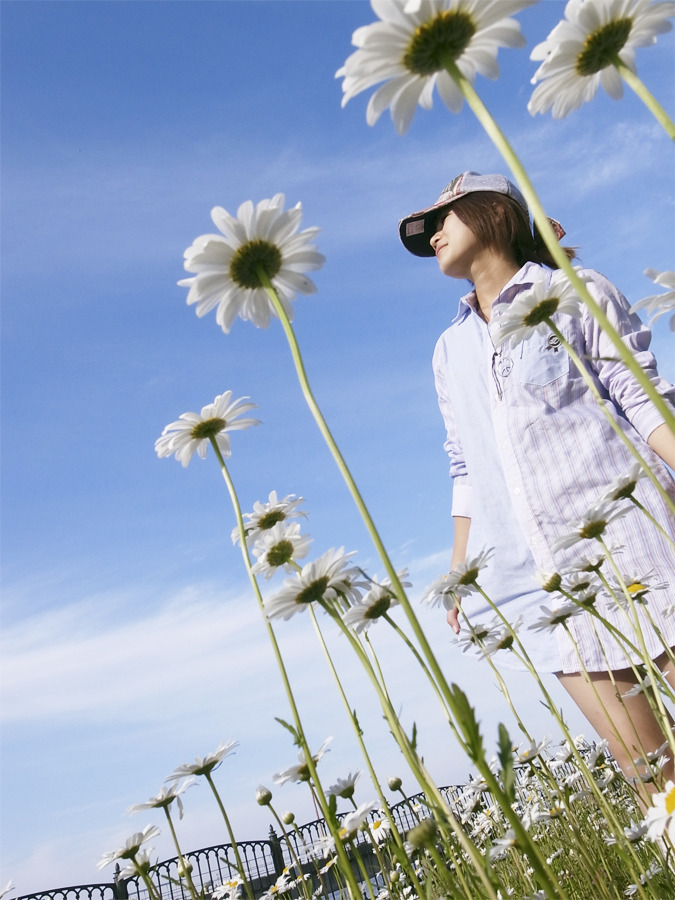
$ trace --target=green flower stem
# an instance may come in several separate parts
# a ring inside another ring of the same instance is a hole
[[[230,497],[238,526],[242,557],[252,588],[257,600],[268,634],[282,679],[300,743],[313,784],[318,794],[324,819],[328,823],[334,838],[337,833],[337,824],[331,815],[328,803],[317,775],[316,768],[304,731],[286,669],[274,631],[266,615],[263,600],[257,580],[253,572],[247,548],[245,527],[236,491],[223,457],[214,436],[210,441],[219,463]],[[340,842],[336,839],[336,852],[346,879],[351,900],[360,900],[360,892],[346,853]]]
[[[671,139],[675,140],[675,125],[661,105],[657,101],[638,76],[616,55],[612,62],[622,78],[643,102],[664,129]]]
[[[660,532],[666,539],[675,550],[675,541],[672,537],[656,519],[651,512],[632,495],[628,499],[639,509]]]
[[[663,678],[662,674],[657,668],[654,661],[647,650],[635,602],[615,562],[601,536],[597,538],[608,558],[608,561],[626,598],[636,623],[634,627],[641,652],[640,656],[655,689],[653,693],[658,710],[661,727],[664,735],[668,741],[671,750],[675,749],[675,739],[669,717],[664,705],[662,696],[657,686]]]
[[[593,693],[595,701],[604,714],[608,721],[612,720],[584,663],[579,651],[578,647],[568,628],[567,623],[563,622],[562,626],[565,630],[572,641],[580,667],[580,673]],[[614,674],[608,664],[605,655],[605,662],[607,666],[607,672],[616,692],[616,696],[629,718],[623,698],[619,691],[615,681]],[[628,746],[622,735],[617,733],[617,738],[626,753],[632,757],[632,751]],[[639,735],[637,735],[639,743],[637,749],[641,752],[646,759],[646,751],[640,740]]]
[[[675,414],[663,398],[655,389],[647,375],[637,362],[602,308],[593,298],[583,282],[578,277],[570,261],[558,241],[527,173],[509,142],[471,84],[460,71],[452,59],[446,61],[445,68],[456,84],[481,125],[493,142],[510,168],[524,196],[541,235],[558,267],[564,271],[577,292],[614,346],[622,360],[659,411],[671,430],[675,433]]]
[[[651,468],[608,410],[591,375],[581,359],[551,318],[547,316],[545,320],[572,360],[586,384],[598,403],[607,421],[633,456],[641,466],[643,470],[673,514],[675,514],[675,504]]]
[[[161,896],[151,879],[148,873],[147,873],[140,868],[135,858],[133,861],[137,873],[143,881],[148,892],[150,900],[162,900]]]
[[[584,771],[588,772],[588,767],[575,745],[572,737],[561,713],[558,709],[552,697],[544,685],[539,674],[522,645],[516,633],[512,628],[498,607],[477,583],[476,588],[496,614],[503,624],[508,627],[521,653],[521,658],[527,669],[535,680],[546,702],[548,708],[568,742],[578,766]],[[604,796],[589,773],[588,780],[597,802],[604,814],[613,831],[617,834],[621,832],[622,827],[614,813],[613,807]],[[509,818],[510,807],[504,810],[504,803],[499,803]],[[488,769],[490,778],[494,778],[492,772]],[[633,847],[630,851],[634,854]]]
[[[382,617],[394,630],[411,652],[424,673],[427,677],[442,707],[452,731],[460,745],[464,746],[462,738],[457,729],[440,690],[429,669],[421,655],[417,649],[405,633],[395,622],[387,612]]]
[[[356,843],[353,839],[349,839],[349,843],[351,847],[353,855],[357,863],[358,868],[367,887],[369,897],[373,900],[376,900],[372,884],[367,872],[362,858]]]
[[[304,875],[304,871],[300,860],[293,844],[283,822],[270,802],[267,806],[275,819],[282,832],[287,847],[300,876]],[[303,892],[307,898],[308,892],[304,878],[303,879]]]
[[[363,737],[363,733],[355,713],[350,704],[317,619],[313,605],[310,603],[310,612],[315,630],[333,677],[355,733],[357,741],[382,808],[385,812],[397,844],[403,848],[403,843],[375,770]]]
[[[169,810],[169,804],[163,805],[163,807],[169,826],[173,841],[176,849],[179,862],[184,874],[183,875],[187,884],[192,900],[200,900],[192,879],[189,865],[186,861],[181,851],[177,836]]]
[[[427,797],[427,800],[439,826],[449,837],[454,833],[468,857],[472,862],[492,900],[496,900],[496,893],[488,877],[482,867],[482,860],[473,843],[469,841],[461,826],[455,818],[438,788],[419,758],[414,747],[404,731],[386,691],[380,682],[364,649],[337,613],[333,611],[329,605],[325,603],[324,608],[340,628],[352,646],[364,668],[376,692],[387,723],[411,770]],[[452,830],[446,829],[449,822]]]
[[[322,435],[328,446],[351,494],[386,570],[395,593],[411,626],[424,655],[449,707],[456,719],[462,714],[458,705],[409,601],[368,510],[311,391],[298,344],[289,319],[270,280],[262,267],[258,267],[258,273],[260,280],[270,299],[284,330],[292,355],[303,394]]]
[[[204,775],[214,795],[227,829],[236,862],[237,871],[242,879],[247,896],[250,900],[254,900],[254,896],[253,891],[248,881],[239,850],[228,815],[218,791],[213,780],[211,772],[205,772]]]

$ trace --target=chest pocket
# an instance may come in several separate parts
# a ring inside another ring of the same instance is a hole
[[[561,345],[559,340],[553,333],[543,334],[536,333],[528,340],[523,342],[511,351],[513,362],[513,375],[519,383],[543,386],[569,374],[570,362],[568,353]]]

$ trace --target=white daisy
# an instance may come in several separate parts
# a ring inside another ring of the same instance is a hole
[[[611,756],[609,749],[609,745],[606,739],[602,739],[594,744],[589,753],[587,762],[589,769],[606,766]]]
[[[488,857],[491,862],[504,858],[510,849],[516,845],[516,840],[515,831],[510,827],[502,838],[496,839],[488,851]]]
[[[392,588],[390,579],[384,578],[381,583],[375,576],[370,583],[370,588],[366,594],[345,612],[342,619],[346,625],[353,628],[356,633],[360,633],[368,629],[373,623],[386,614],[392,606],[398,605],[399,601]],[[404,581],[407,575],[407,569],[396,572],[403,587],[410,587],[410,582]]]
[[[622,80],[616,65],[619,61],[635,72],[635,48],[655,44],[657,34],[669,31],[672,25],[666,20],[675,14],[675,3],[670,0],[653,3],[649,0],[569,0],[565,9],[565,19],[558,23],[545,41],[536,46],[531,54],[531,59],[542,62],[532,80],[533,85],[541,82],[535,89],[528,105],[530,114],[544,113],[551,109],[554,118],[562,118],[594,97],[600,84],[612,98],[620,99],[623,92]]]
[[[550,746],[552,740],[551,736],[547,736],[539,742],[533,741],[518,748],[517,755],[517,763],[527,763],[541,756],[546,749]]]
[[[675,785],[674,781],[668,781],[663,792],[651,795],[652,805],[647,811],[644,822],[647,827],[647,836],[649,840],[655,841],[666,835],[675,842]]]
[[[670,289],[661,294],[646,297],[631,307],[631,311],[646,309],[653,314],[650,320],[650,325],[661,316],[675,310],[675,271],[669,271],[659,272],[653,269],[647,269],[643,272],[657,284]],[[670,330],[675,332],[675,313],[670,320]]]
[[[318,859],[323,859],[331,854],[335,852],[335,839],[330,835],[324,835],[315,841],[309,850],[309,856]],[[335,857],[331,857],[326,865],[325,869],[320,870],[322,874],[330,868],[336,863]]]
[[[557,312],[579,318],[582,312],[581,302],[575,290],[562,270],[556,270],[551,274],[543,271],[536,274],[531,287],[518,294],[510,305],[501,304],[496,310],[490,325],[490,335],[496,348],[507,342],[512,347],[529,338],[536,332],[546,335],[551,331],[549,321]],[[589,281],[587,277],[579,276],[582,281]]]
[[[369,801],[358,806],[356,809],[344,816],[340,824],[339,837],[344,840],[352,838],[359,829],[366,824],[371,813],[378,809],[379,805],[377,801]]]
[[[647,475],[640,463],[636,462],[631,467],[625,474],[616,477],[601,495],[600,501],[617,501],[623,499],[627,499],[632,496],[638,481]]]
[[[214,900],[231,900],[231,898],[238,898],[244,882],[240,876],[235,876],[223,882],[218,888],[211,892],[211,897]]]
[[[613,595],[609,603],[609,608],[614,609],[618,608],[629,609],[632,603],[647,604],[649,599],[649,594],[654,591],[667,589],[670,585],[666,582],[656,582],[654,571],[642,575],[626,575],[622,573],[622,581],[620,582],[616,579],[612,579],[610,583],[613,590]]]
[[[289,619],[296,613],[303,610],[311,603],[318,603],[333,600],[339,597],[352,601],[359,600],[362,582],[357,579],[361,574],[359,569],[347,566],[350,558],[355,552],[345,553],[343,547],[337,550],[331,549],[317,560],[306,564],[296,576],[285,581],[283,589],[266,601],[265,610],[268,618],[278,618]]]
[[[560,574],[556,572],[540,571],[535,572],[535,578],[542,589],[549,593],[557,592],[560,588],[562,583],[562,578]]]
[[[490,634],[485,640],[482,646],[481,658],[485,658],[490,657],[500,650],[506,650],[511,648],[515,639],[515,635],[522,623],[522,618],[520,615],[511,626],[503,624],[496,621]]]
[[[568,524],[572,531],[553,542],[553,552],[569,547],[582,540],[602,537],[610,521],[625,515],[630,511],[632,507],[618,507],[613,503],[606,501],[601,501],[593,506],[578,520]]]
[[[563,590],[569,594],[581,594],[593,590],[596,594],[602,588],[602,584],[593,572],[583,571],[576,572],[572,571],[566,575],[563,584]]]
[[[457,636],[455,643],[462,647],[462,651],[465,652],[477,646],[481,647],[495,629],[495,624],[477,623],[468,623],[466,631]]]
[[[237,418],[256,406],[248,401],[248,397],[232,401],[232,391],[227,391],[215,398],[213,402],[203,407],[200,414],[189,412],[182,414],[179,419],[167,425],[155,443],[155,450],[160,458],[174,455],[186,468],[196,450],[200,458],[205,458],[210,441],[213,437],[223,456],[231,456],[229,431],[242,430],[258,424],[258,420],[251,418]]]
[[[545,606],[540,606],[543,615],[532,624],[528,626],[528,630],[547,632],[553,630],[571,618],[582,614],[583,610],[573,602],[569,601],[552,610]]]
[[[133,805],[128,808],[127,813],[132,814],[149,809],[158,808],[168,809],[175,799],[179,810],[179,815],[182,820],[183,814],[183,807],[180,795],[195,784],[195,778],[191,777],[185,780],[181,785],[175,783],[167,787],[162,787],[158,794],[143,803]]]
[[[189,776],[201,776],[209,774],[214,770],[220,766],[224,758],[234,752],[234,749],[238,746],[238,742],[233,740],[221,744],[214,752],[203,757],[196,757],[194,763],[180,764],[166,780],[167,782],[172,781],[176,781]]]
[[[385,842],[391,833],[391,824],[382,810],[378,810],[376,817],[370,824],[365,834],[367,839],[372,842],[373,841],[379,846]]]
[[[242,514],[245,521],[246,542],[249,547],[259,538],[261,532],[271,529],[275,525],[288,519],[302,516],[307,517],[307,512],[298,509],[299,505],[304,502],[304,498],[291,494],[279,500],[276,491],[271,491],[267,502],[255,501],[252,512]],[[232,540],[235,545],[239,542],[240,537],[239,528],[235,527],[232,532]]]
[[[252,548],[253,555],[257,558],[257,562],[252,566],[252,571],[256,574],[264,574],[266,579],[270,579],[280,567],[289,573],[295,570],[293,564],[296,560],[306,557],[313,538],[300,534],[300,525],[295,522],[279,522],[270,529],[260,532]]]
[[[335,784],[331,785],[327,790],[327,794],[345,799],[349,799],[353,796],[356,782],[361,774],[361,770],[357,770],[354,774],[350,773],[345,779],[338,778]]]
[[[278,784],[283,784],[289,781],[293,781],[297,783],[301,783],[309,781],[310,777],[310,772],[304,750],[301,749],[298,753],[298,764],[292,766],[273,776],[273,780]],[[324,742],[316,754],[312,754],[312,760],[316,765],[328,750],[328,745],[333,737],[329,737]]]
[[[590,552],[582,556],[567,570],[568,574],[576,572],[583,573],[598,573],[604,563],[610,556],[612,557],[626,549],[621,545],[615,544],[611,544],[607,546],[606,551],[602,549]]]
[[[398,134],[406,133],[418,105],[430,110],[434,85],[450,112],[460,112],[463,96],[445,67],[451,61],[472,84],[477,72],[492,79],[500,76],[496,58],[499,47],[522,47],[525,43],[518,22],[508,16],[532,4],[535,0],[405,0],[370,0],[373,10],[380,20],[357,29],[352,36],[352,44],[358,48],[338,71],[335,77],[344,77],[342,106],[362,91],[383,82],[369,100],[366,116],[369,125],[373,125],[388,107]]]
[[[101,869],[113,861],[122,859],[127,860],[132,860],[137,856],[142,845],[147,841],[159,835],[161,831],[155,826],[147,825],[142,832],[135,833],[127,839],[124,846],[115,850],[106,852],[97,864],[97,868]]]
[[[319,228],[310,228],[297,233],[302,215],[301,203],[283,212],[284,194],[278,193],[273,198],[261,200],[255,207],[250,200],[239,206],[236,218],[221,207],[215,207],[210,215],[221,234],[208,234],[198,237],[184,253],[186,270],[196,274],[177,283],[190,288],[187,303],[196,305],[197,315],[201,317],[217,307],[216,320],[226,334],[238,316],[259,327],[268,327],[271,316],[276,314],[260,278],[259,269],[263,270],[271,282],[289,319],[294,316],[290,302],[297,293],[310,294],[316,291],[316,285],[303,273],[321,268],[326,258],[316,250],[311,240],[318,234]]]
[[[443,605],[447,609],[453,609],[457,598],[466,597],[477,589],[477,581],[480,571],[485,568],[494,551],[490,548],[482,550],[476,558],[468,558],[456,566],[450,573],[441,576],[430,586],[426,589],[422,601],[428,605]]]
[[[118,879],[135,877],[141,874],[149,875],[153,865],[151,857],[154,848],[143,848],[134,856],[132,861],[122,868],[116,873]]]

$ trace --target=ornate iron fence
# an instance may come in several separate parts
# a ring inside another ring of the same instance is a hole
[[[329,855],[316,852],[316,844],[329,833],[324,821],[319,819],[300,826],[294,826],[290,832],[280,838],[271,826],[268,840],[244,841],[236,843],[248,880],[256,897],[260,897],[297,858],[316,889],[328,900],[342,896],[336,876],[330,867],[326,867]],[[21,896],[14,900],[148,900],[148,893],[141,878],[120,878],[118,865],[114,880],[110,883],[64,887]],[[231,844],[221,844],[185,853],[184,857],[192,866],[192,878],[196,888],[208,899],[212,891],[237,874]],[[152,868],[152,880],[163,900],[190,900],[190,896],[178,874],[178,858],[173,858],[159,863]],[[419,793],[390,807],[401,834],[405,834],[428,815],[423,794]],[[461,821],[467,819],[474,804],[465,793],[465,786],[448,786],[440,789],[454,815]],[[359,833],[356,843],[358,853],[369,877],[375,881],[379,871],[371,845],[363,833]],[[517,780],[521,783],[529,771],[528,766],[516,766]],[[486,807],[495,802],[488,793],[479,791]],[[362,877],[354,861],[354,870],[358,879]],[[582,753],[587,754],[591,748],[588,744]]]

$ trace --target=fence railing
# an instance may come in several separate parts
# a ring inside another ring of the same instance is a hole
[[[287,835],[278,836],[271,826],[268,840],[240,841],[237,846],[247,878],[255,896],[260,897],[273,885],[286,868],[293,865],[294,857],[300,861],[307,876],[324,898],[336,898],[342,896],[336,874],[332,869],[322,872],[329,854],[317,854],[315,848],[318,842],[329,834],[324,820],[318,819],[300,826],[293,826]],[[118,864],[114,882],[58,888],[20,896],[14,900],[148,900],[148,891],[139,877],[120,878]],[[192,868],[191,876],[195,886],[208,900],[215,889],[237,874],[231,844],[220,844],[182,854]],[[190,900],[190,895],[178,872],[178,858],[173,858],[157,863],[152,869],[151,878],[163,900]],[[401,834],[405,834],[428,815],[424,795],[420,793],[391,806],[391,812]],[[473,803],[467,796],[464,785],[440,788],[452,812],[460,821],[468,816]],[[375,879],[379,870],[371,845],[363,833],[358,833],[354,844],[369,877]],[[529,773],[529,766],[516,766],[519,781]],[[488,792],[481,792],[483,803],[490,806],[494,802]],[[354,871],[360,881],[362,877],[354,860]],[[592,749],[588,746],[582,753],[587,753]],[[298,896],[297,892],[290,892],[292,897]]]

